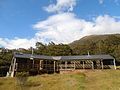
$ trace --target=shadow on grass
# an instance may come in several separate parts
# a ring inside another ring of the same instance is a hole
[[[0,86],[3,85],[2,81],[1,83],[0,81]]]

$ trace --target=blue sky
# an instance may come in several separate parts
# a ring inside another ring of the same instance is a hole
[[[35,32],[36,31],[32,29],[32,25],[36,23],[37,21],[42,20],[43,20],[48,17],[48,14],[45,13],[45,11],[43,11],[42,7],[48,3],[43,0],[1,0],[0,9],[0,31],[1,29],[0,37],[9,38],[19,37],[24,38],[24,37],[29,38],[33,37]]]
[[[6,48],[28,48],[31,46],[35,47],[34,46],[37,41],[41,42],[46,43],[53,41],[56,43],[69,43],[75,40],[79,39],[84,36],[94,34],[103,34],[120,33],[120,4],[120,0],[0,0],[0,46],[2,46]],[[108,26],[111,25],[111,27]]]

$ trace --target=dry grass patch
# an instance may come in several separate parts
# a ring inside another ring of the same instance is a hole
[[[29,89],[32,90],[74,90],[72,89],[77,90],[83,90],[85,88],[83,84],[85,79],[85,78],[84,74],[61,74],[63,75],[59,74],[56,74],[52,75],[44,75],[33,77],[28,78],[27,84],[29,85]],[[32,83],[36,84],[35,83],[38,85],[34,86],[31,84],[31,87],[30,84],[31,83]]]
[[[18,90],[19,88],[19,87],[16,82],[16,79],[14,78],[6,78],[0,77],[0,90]]]
[[[86,90],[120,90],[120,70],[102,70],[104,71],[97,70],[99,71],[95,71],[87,72],[85,73],[87,77],[86,78]]]

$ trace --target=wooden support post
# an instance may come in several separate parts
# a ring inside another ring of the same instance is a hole
[[[54,74],[55,72],[55,60],[54,62]]]
[[[116,66],[115,59],[113,60],[114,66],[115,71],[116,70]]]
[[[56,60],[56,71],[58,71],[58,62]]]
[[[67,69],[67,61],[65,61],[65,69]]]
[[[103,60],[101,60],[102,69],[104,69],[103,62]]]
[[[12,70],[11,77],[14,77],[15,70],[16,62],[16,58],[14,58]]]
[[[13,67],[13,71],[15,71],[16,65],[16,59],[15,57]]]
[[[94,71],[94,64],[92,60],[92,68]]]
[[[42,65],[42,60],[40,60],[39,65],[39,70],[43,69],[42,68],[42,66],[41,63]]]
[[[74,62],[74,71],[75,69],[75,60]]]
[[[12,70],[13,68],[14,59],[15,59],[13,56],[11,63],[9,70],[9,74]]]
[[[85,69],[84,60],[83,62],[83,69]]]

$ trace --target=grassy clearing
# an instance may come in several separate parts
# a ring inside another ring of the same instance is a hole
[[[120,70],[103,70],[105,71],[100,71],[86,72],[86,90],[120,90]]]
[[[59,74],[43,75],[31,77],[26,78],[22,78],[22,80],[19,78],[0,78],[0,90],[120,90],[120,70],[107,70],[99,71],[101,70],[95,71],[97,70],[93,71],[89,70],[82,73],[72,74]]]

